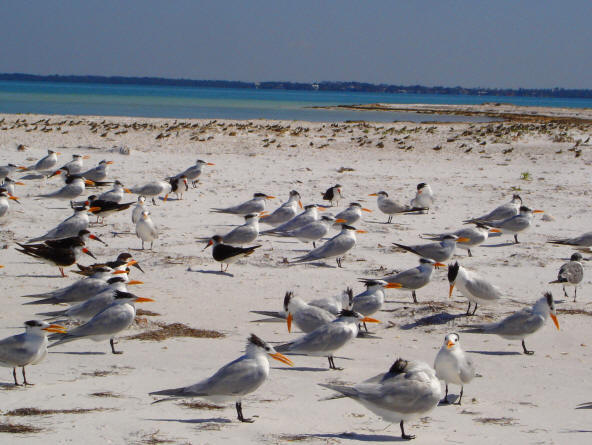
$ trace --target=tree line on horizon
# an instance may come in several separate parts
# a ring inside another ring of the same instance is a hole
[[[275,90],[332,91],[367,92],[373,93],[414,94],[461,95],[494,96],[544,97],[557,98],[592,98],[592,89],[576,89],[554,88],[543,89],[525,88],[477,88],[412,85],[404,86],[400,85],[378,84],[350,81],[327,81],[307,83],[301,82],[284,82],[280,81],[252,82],[217,80],[176,79],[155,77],[100,76],[92,75],[39,75],[19,73],[0,73],[0,81],[27,81],[69,83],[90,83],[124,85],[184,86],[186,87],[226,88]]]

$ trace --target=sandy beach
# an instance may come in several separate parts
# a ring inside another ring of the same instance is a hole
[[[592,161],[590,116],[566,116],[547,110],[556,119],[483,123],[321,123],[254,120],[246,121],[153,119],[148,118],[24,115],[0,115],[0,164],[30,165],[51,149],[61,152],[60,166],[77,154],[89,156],[84,165],[90,168],[103,159],[114,161],[109,176],[129,187],[178,173],[199,159],[216,164],[205,168],[198,187],[189,189],[182,200],[171,199],[148,207],[160,233],[152,251],[138,251],[141,244],[133,232],[129,211],[107,217],[106,224],[90,228],[109,245],[92,242],[88,248],[102,261],[129,250],[147,273],[132,272],[132,277],[145,283],[129,290],[157,301],[138,305],[144,312],[126,335],[133,336],[179,322],[168,332],[191,335],[142,340],[121,338],[118,346],[125,354],[112,355],[107,342],[76,341],[53,348],[43,362],[26,370],[33,387],[14,387],[10,368],[0,368],[0,440],[6,443],[175,444],[261,443],[350,444],[400,441],[400,431],[350,399],[319,401],[333,394],[318,383],[354,384],[388,369],[398,357],[432,363],[446,334],[463,329],[459,325],[496,321],[532,303],[550,289],[557,302],[560,332],[549,322],[525,342],[536,354],[525,356],[519,343],[494,336],[460,333],[460,342],[476,365],[478,376],[464,388],[463,405],[438,406],[427,416],[405,424],[418,444],[455,443],[590,443],[592,411],[575,407],[592,399],[591,280],[587,261],[577,303],[563,296],[561,285],[548,284],[574,249],[548,244],[547,239],[575,236],[589,230],[590,168]],[[421,234],[458,230],[466,218],[482,215],[510,199],[518,192],[528,207],[545,210],[515,246],[510,235],[492,238],[469,256],[459,248],[452,259],[476,271],[503,290],[501,303],[479,309],[474,317],[465,317],[466,300],[457,290],[449,300],[446,270],[435,270],[431,283],[417,292],[419,303],[414,305],[409,291],[388,290],[385,308],[374,316],[382,322],[371,328],[376,337],[358,338],[338,352],[334,361],[345,370],[328,370],[325,357],[293,356],[294,369],[274,361],[267,383],[243,401],[244,414],[257,420],[251,424],[238,423],[232,403],[214,407],[198,399],[152,405],[151,391],[194,384],[240,355],[251,332],[274,344],[296,339],[301,332],[288,333],[285,323],[261,323],[251,310],[281,311],[284,294],[289,289],[305,300],[338,294],[349,286],[361,293],[359,278],[374,278],[418,265],[416,255],[395,250],[391,243],[416,244]],[[353,200],[372,210],[355,226],[369,233],[357,235],[357,246],[347,254],[340,270],[333,259],[306,265],[285,264],[311,248],[295,240],[262,236],[255,242],[263,247],[222,274],[203,238],[225,233],[243,221],[237,216],[209,212],[212,207],[226,207],[248,200],[257,191],[278,197],[267,204],[270,211],[286,200],[291,189],[299,190],[304,204],[321,203],[321,192],[339,182],[346,199],[324,213],[335,214]],[[46,232],[72,213],[67,203],[36,201],[34,196],[59,187],[63,181],[57,178],[16,187],[21,206],[11,203],[11,220],[0,229],[0,278],[5,301],[0,316],[0,339],[21,332],[22,323],[56,307],[23,305],[22,295],[45,292],[72,284],[79,276],[58,277],[58,270],[15,251],[15,244]],[[397,215],[390,225],[369,194],[384,190],[400,202],[408,203],[420,182],[430,183],[437,201],[428,214]],[[460,388],[451,384],[450,393],[458,395]]]

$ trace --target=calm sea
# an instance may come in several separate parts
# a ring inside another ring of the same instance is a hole
[[[334,110],[322,110],[307,108],[313,106],[320,106],[377,103],[479,104],[485,102],[502,102],[515,104],[560,107],[592,107],[592,99],[564,99],[544,98],[398,94],[386,94],[342,92],[263,90],[179,87],[169,86],[122,85],[66,83],[0,81],[0,113],[25,113],[125,116],[174,118],[235,119],[246,120],[262,118],[269,119],[338,122],[349,120],[361,120],[382,122],[403,121],[486,121],[490,119],[447,115],[428,115],[411,113]]]

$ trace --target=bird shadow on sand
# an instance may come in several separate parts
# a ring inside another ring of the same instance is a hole
[[[107,353],[106,352],[88,351],[83,352],[77,351],[51,351],[48,353],[53,354],[57,354],[78,355],[107,355]]]
[[[190,272],[200,273],[207,274],[218,275],[230,277],[234,277],[234,275],[230,273],[221,271],[211,270],[207,270],[203,269],[197,270],[191,269]]]
[[[481,244],[480,247],[486,247],[490,248],[501,247],[512,246],[516,244],[517,243],[511,242],[504,242],[506,243],[490,244]]]
[[[339,267],[328,264],[328,263],[323,262],[307,262],[305,263],[289,263],[290,266],[296,266],[304,264],[308,266],[312,266],[316,267],[323,268],[337,269]]]
[[[301,367],[295,366],[293,367],[274,367],[273,369],[281,370],[286,371],[307,371],[314,372],[329,371],[331,370],[327,367],[320,368],[316,367]]]
[[[515,355],[523,355],[522,353],[514,351],[483,351],[473,350],[469,350],[465,352],[472,353],[473,353],[485,355],[504,356]]]
[[[450,314],[446,312],[442,312],[442,313],[430,315],[416,320],[415,322],[406,324],[401,326],[401,329],[408,330],[421,326],[440,325],[447,324],[454,321],[458,318],[464,318],[466,314]]]
[[[309,434],[304,436],[312,438],[335,439],[343,439],[360,441],[365,442],[409,442],[403,439],[399,436],[380,434],[364,434],[349,432],[342,433],[336,433],[314,434]]]
[[[592,402],[585,402],[587,403],[582,403],[578,405],[575,409],[592,409]]]
[[[22,386],[16,386],[14,383],[0,382],[0,390],[13,390],[15,389],[22,388]]]
[[[20,274],[22,275],[17,275],[14,277],[23,278],[64,278],[60,275],[42,275],[24,274]]]
[[[161,422],[175,422],[192,424],[215,423],[226,423],[224,424],[232,423],[232,420],[226,418],[216,417],[215,418],[197,419],[158,419],[150,418],[145,420]]]

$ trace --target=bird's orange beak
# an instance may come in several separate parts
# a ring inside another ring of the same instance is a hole
[[[207,163],[206,164],[206,165],[213,166],[216,164],[209,162]]]
[[[454,284],[450,284],[449,289],[449,298],[451,298],[455,284],[453,283]]]
[[[441,267],[447,267],[447,265],[443,263],[437,262],[434,265],[434,267],[438,268]]]
[[[51,176],[50,174],[50,178],[54,176],[62,174],[62,171],[60,170],[55,171]]]
[[[381,323],[380,322],[380,321],[376,319],[369,317],[365,317],[361,319],[360,320],[360,321],[365,322]]]
[[[269,200],[271,199],[275,199],[275,197],[273,196],[268,195],[264,198]]]
[[[269,354],[271,357],[290,366],[292,366],[294,365],[292,361],[288,358],[282,354],[278,352],[277,352],[273,354]]]
[[[493,228],[492,228],[488,230],[490,231],[488,232],[493,233],[501,233],[501,230]]]
[[[90,207],[88,211],[92,213],[94,213],[99,211],[103,208],[96,206],[92,206],[94,207]]]
[[[304,208],[303,207],[301,200],[299,200],[298,203],[300,209]]]
[[[347,221],[347,220],[340,218],[338,219],[337,220],[336,218],[335,223],[346,223]]]
[[[59,155],[63,154],[60,152],[54,152],[54,154]]]
[[[359,229],[361,230],[356,230],[356,233],[367,233],[367,231],[363,230]]]
[[[113,161],[108,161],[105,163],[109,165],[113,164]]]
[[[152,298],[142,297],[138,297],[133,301],[136,302],[153,302],[156,300],[150,299]]]
[[[203,250],[204,250],[211,246],[212,244],[213,246],[213,240],[210,239],[207,244],[204,248]]]
[[[386,288],[394,288],[398,289],[403,287],[401,283],[389,283],[384,286]]]
[[[377,193],[371,193],[373,194],[369,194],[368,196],[378,196]]]
[[[447,346],[447,348],[452,348],[450,347],[454,346],[454,342],[450,341],[448,341]]]
[[[360,210],[367,212],[372,213],[372,210],[371,210],[367,208],[363,208]]]
[[[550,315],[558,331],[559,329],[560,331],[560,327],[558,321],[558,320],[555,314],[550,313]]]
[[[287,325],[289,333],[291,333],[291,329],[292,319],[293,318],[291,313],[288,313],[287,320]]]
[[[87,160],[85,159],[90,159],[90,156],[89,155],[85,155],[81,158],[83,159]]]
[[[166,195],[165,196],[163,200],[163,202],[166,202],[168,198],[168,194]]]
[[[456,240],[457,243],[465,243],[470,241],[470,239],[466,237],[461,237]]]
[[[544,213],[544,211],[542,210],[533,210],[533,213]]]
[[[130,189],[126,188],[123,189],[125,193],[130,193],[130,194],[132,193]]]
[[[13,184],[18,185],[25,185],[25,183],[21,182],[16,182]]]
[[[116,270],[111,273],[115,275],[122,274],[126,274],[129,272],[126,270]]]
[[[61,333],[67,333],[67,329],[62,326],[54,324],[52,324],[47,327],[41,329],[48,332]]]

